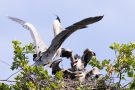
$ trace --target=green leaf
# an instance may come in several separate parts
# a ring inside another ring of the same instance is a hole
[[[50,84],[52,88],[57,89],[59,88],[59,86],[52,82]]]
[[[111,61],[106,59],[102,61],[102,66],[107,66],[110,62]]]
[[[55,77],[58,81],[59,80],[63,79],[63,73],[64,72],[60,71],[56,73]]]
[[[128,71],[128,77],[133,77],[134,71],[132,70],[130,71]]]
[[[130,89],[133,90],[135,89],[135,79],[130,85]]]
[[[113,43],[110,47],[110,49],[119,51],[120,47],[120,44],[116,43]]]
[[[20,46],[21,42],[17,40],[15,40],[11,42],[15,45],[18,45],[19,44]]]
[[[51,88],[47,86],[45,89],[46,90],[51,90]],[[43,88],[43,90],[44,90],[44,89]]]

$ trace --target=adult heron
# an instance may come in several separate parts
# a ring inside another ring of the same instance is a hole
[[[66,28],[64,28],[66,29],[62,31],[57,35],[55,37],[52,41],[51,44],[48,49],[44,52],[43,53],[43,54],[40,59],[41,60],[38,60],[37,64],[44,65],[51,63],[52,63],[52,58],[62,44],[72,33],[83,28],[85,28],[88,26],[86,25],[92,24],[96,22],[101,20],[103,17],[104,16],[97,16],[95,17],[90,17],[82,20],[76,23],[75,23],[72,25]]]
[[[35,64],[38,65],[44,65],[51,64],[53,60],[53,58],[55,54],[59,48],[62,44],[67,38],[68,37],[74,32],[83,28],[85,28],[88,26],[86,25],[92,24],[96,22],[101,20],[103,17],[104,16],[98,16],[94,17],[90,17],[82,20],[76,23],[75,23],[72,25],[66,28],[57,35],[55,37],[52,41],[50,46],[42,53],[42,56],[41,56],[37,59]],[[22,25],[26,25],[26,26],[29,30],[31,28],[27,26],[30,24],[27,25],[27,23],[26,24],[23,20],[20,24]],[[9,18],[13,20],[12,17],[9,17]],[[13,21],[18,21],[18,19],[17,19]]]

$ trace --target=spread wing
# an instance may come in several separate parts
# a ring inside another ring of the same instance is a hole
[[[90,60],[91,60],[92,56],[95,56],[95,53],[92,51],[88,49],[86,49],[83,53],[82,58],[81,58],[84,62],[84,66],[85,68]]]
[[[31,24],[23,20],[13,17],[8,16],[10,17],[7,18],[11,19],[11,20],[16,22],[23,26],[24,28],[29,30],[31,34],[32,39],[33,39],[36,46],[36,54],[39,54],[39,52],[44,52],[47,48],[47,46],[43,41],[39,35],[35,27]]]
[[[99,21],[104,17],[102,16],[98,16],[94,17],[90,17],[82,20],[66,28],[66,30],[64,30],[55,37],[52,41],[50,46],[47,50],[47,51],[43,53],[51,53],[51,55],[54,55],[57,50],[62,44],[72,33],[85,27],[87,27],[87,25],[92,24]],[[44,54],[43,55],[44,57]]]
[[[10,18],[11,20],[16,22],[22,25],[23,26],[26,22],[25,21],[14,17],[8,16],[9,20]]]
[[[76,30],[84,28],[87,28],[87,25],[94,23],[101,20],[103,17],[104,16],[97,16],[95,17],[90,17],[82,20],[76,23],[75,23],[72,25],[66,28],[67,31],[67,29],[72,30],[72,29]]]
[[[61,19],[58,19],[54,20],[53,24],[54,36],[58,35],[63,29],[63,28],[60,21],[59,20]],[[58,15],[57,18],[59,18]]]

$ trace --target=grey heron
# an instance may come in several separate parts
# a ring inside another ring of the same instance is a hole
[[[59,60],[55,60],[50,66],[52,69],[52,73],[54,76],[57,72],[62,71],[63,73],[63,77],[67,79],[71,79],[71,80],[76,78],[76,76],[74,76],[78,74],[78,70],[77,72],[75,71],[71,68],[67,69],[63,69],[59,67],[59,63],[63,60],[60,59]]]
[[[96,76],[93,78],[98,78],[100,74],[100,70],[96,67],[95,66],[92,70],[88,71],[84,70],[78,71],[76,71],[72,68],[67,69],[63,69],[59,67],[59,63],[63,60],[55,60],[51,65],[52,70],[52,74],[56,75],[55,74],[59,71],[62,71],[63,73],[63,77],[65,78],[72,79],[70,80],[76,79],[80,81],[80,82],[84,82],[86,78],[87,80],[89,77]]]
[[[72,25],[66,28],[57,35],[55,37],[52,41],[51,44],[47,49],[45,48],[46,50],[42,53],[42,57],[41,55],[39,59],[38,57],[38,61],[37,59],[35,63],[37,65],[44,65],[51,64],[54,56],[57,51],[62,44],[67,38],[68,37],[74,32],[83,28],[85,28],[88,26],[86,25],[92,24],[99,21],[104,17],[102,16],[97,16],[95,17],[90,17],[82,20],[76,23],[75,23]],[[13,20],[15,19],[11,17],[8,17],[14,21],[16,21],[18,22],[22,25],[25,25],[26,24],[26,27],[31,30],[31,27],[28,27],[27,25],[28,24],[23,21],[19,22],[18,19]]]
[[[55,37],[52,41],[51,44],[48,49],[44,52],[43,53],[43,54],[40,59],[40,60],[37,61],[37,64],[42,65],[44,65],[52,63],[52,58],[56,52],[65,40],[74,32],[83,28],[85,28],[88,26],[86,25],[92,24],[99,21],[104,17],[102,16],[97,16],[95,17],[90,17],[82,20],[76,23],[75,23],[72,25],[66,28],[64,28],[66,29],[62,31],[57,35]]]
[[[99,76],[100,74],[101,76],[99,68],[95,67],[94,66],[92,70],[91,71],[93,76],[94,74],[95,78],[98,78]]]
[[[77,55],[72,55],[71,58],[71,67],[76,70],[84,70],[88,63],[91,59],[94,55],[95,57],[95,53],[91,50],[87,49],[83,52],[83,54],[81,58],[80,56],[76,54]]]
[[[33,54],[33,60],[35,61],[41,57],[39,56],[43,55],[41,54],[46,51],[48,47],[47,46],[42,39],[38,33],[36,28],[34,27],[35,26],[30,23],[20,19],[14,17],[8,16],[8,18],[18,23],[24,27],[25,29],[29,30],[32,38],[36,47],[36,54]],[[60,20],[58,16],[57,17],[56,21],[55,19],[53,24],[54,30],[54,34],[55,36],[59,33],[61,32],[62,28],[61,29],[62,26],[60,22]],[[61,50],[61,49],[56,52],[56,56],[58,57],[62,56],[61,57],[63,56],[60,55],[62,51],[63,49]],[[63,51],[64,52],[68,53],[67,51]],[[71,51],[69,51],[70,54]]]
[[[85,71],[81,71],[75,75],[76,77],[76,79],[77,77],[79,81],[82,82],[83,82],[90,77],[95,76],[94,78],[98,78],[100,74],[100,70],[96,67],[95,66],[92,70],[88,71],[84,70]]]

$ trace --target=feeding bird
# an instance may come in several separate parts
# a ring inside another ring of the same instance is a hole
[[[59,67],[59,63],[63,60],[59,59],[61,60],[55,60],[50,66],[52,69],[52,73],[54,76],[57,72],[62,71],[63,73],[63,77],[67,79],[71,79],[72,80],[76,78],[75,74],[76,75],[80,72],[78,71],[73,71],[73,69],[71,68],[67,69],[63,69]]]
[[[94,75],[96,79],[97,78],[99,77],[100,74],[101,76],[99,68],[95,67],[93,67],[93,69],[88,73],[93,73],[90,75]]]
[[[49,49],[48,47],[47,50],[42,53],[42,57],[41,55],[40,57],[38,60],[37,59],[35,64],[38,65],[46,65],[52,63],[53,58],[55,54],[59,48],[62,44],[67,38],[68,37],[74,32],[83,28],[86,28],[87,26],[88,25],[96,22],[101,20],[103,17],[104,16],[98,16],[94,17],[90,17],[82,20],[76,23],[75,23],[72,25],[66,28],[64,28],[66,29],[62,31],[57,35],[55,37],[52,41],[50,47],[49,45]],[[24,22],[23,24],[25,24]]]
[[[60,59],[59,60],[55,60],[50,66],[52,69],[52,73],[54,76],[57,72],[62,71],[63,73],[63,77],[66,78],[71,79],[75,79],[75,73],[73,73],[72,69],[63,69],[59,67],[59,63],[63,60]]]
[[[94,67],[92,70],[88,71],[84,70],[78,71],[76,71],[72,68],[67,69],[63,69],[59,67],[59,63],[63,60],[55,60],[51,65],[50,67],[52,68],[52,74],[55,75],[58,71],[62,71],[63,73],[63,77],[69,79],[74,80],[72,79],[76,79],[80,81],[81,82],[83,82],[90,77],[94,76],[94,78],[98,78],[99,76],[100,74],[101,76],[100,71],[97,67]]]
[[[84,70],[90,60],[91,60],[92,56],[95,56],[95,54],[92,50],[86,49],[83,53],[82,57],[81,57],[78,55],[77,54],[73,56],[72,54],[71,61],[71,67],[76,70]]]

